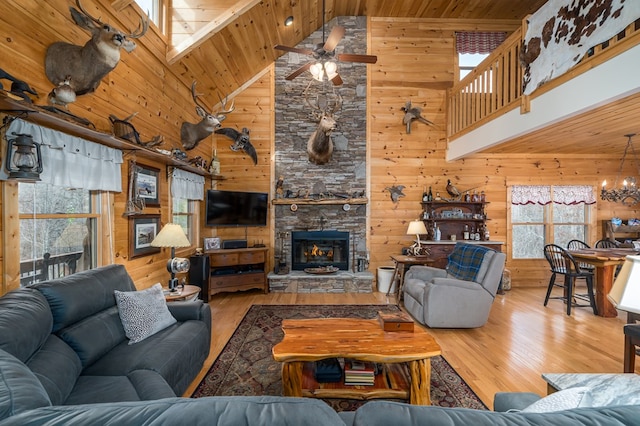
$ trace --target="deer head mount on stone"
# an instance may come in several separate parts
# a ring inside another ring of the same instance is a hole
[[[214,114],[207,112],[206,106],[199,100],[200,95],[195,92],[196,81],[193,81],[191,88],[192,97],[194,101],[196,112],[202,119],[199,123],[193,123],[183,122],[181,128],[181,141],[185,150],[190,150],[195,148],[199,142],[213,133],[215,129],[220,127],[222,121],[226,118],[226,114],[233,112],[234,108],[234,100],[228,109],[226,109],[227,97],[220,99],[222,110]]]
[[[326,164],[331,159],[334,147],[331,137],[332,130],[335,130],[337,122],[335,118],[335,114],[342,106],[342,98],[338,93],[334,91],[331,99],[325,95],[321,95],[316,96],[315,103],[309,99],[307,91],[309,87],[303,93],[305,102],[312,110],[311,115],[318,123],[317,127],[310,137],[307,143],[307,151],[310,162],[320,165]]]
[[[47,48],[45,59],[45,74],[52,83],[57,86],[68,84],[78,96],[95,91],[103,78],[116,67],[120,59],[120,48],[124,49],[128,52],[134,51],[136,44],[132,39],[141,38],[149,28],[149,18],[141,18],[140,23],[135,32],[127,34],[91,16],[81,5],[80,0],[75,0],[80,11],[70,6],[71,16],[76,24],[91,33],[91,39],[83,46],[62,42],[55,42]]]

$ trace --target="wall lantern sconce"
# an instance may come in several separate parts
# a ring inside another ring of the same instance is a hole
[[[33,141],[32,135],[26,134],[21,134],[11,133],[16,137],[13,139],[7,139],[7,152],[5,166],[8,173],[8,179],[12,179],[27,182],[40,181],[40,174],[43,170],[40,144]]]
[[[285,19],[284,24],[287,27],[292,25],[294,21],[294,20],[293,16],[289,16]]]

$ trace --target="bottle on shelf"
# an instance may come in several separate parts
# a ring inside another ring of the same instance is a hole
[[[464,198],[465,203],[466,202],[470,202],[471,201],[471,197],[469,193],[469,191],[466,191]]]
[[[469,226],[466,224],[464,225],[463,238],[465,240],[469,240],[470,236],[469,230]]]
[[[440,228],[436,225],[435,227],[434,234],[434,240],[436,241],[440,241],[441,239],[441,232]]]
[[[429,186],[428,196],[428,200],[429,202],[433,201],[433,197],[432,190],[431,186]]]
[[[217,156],[217,149],[214,149],[214,152],[209,169],[210,174],[216,174],[214,175],[220,174],[220,162]]]
[[[484,190],[482,190],[480,194],[480,202],[484,203],[485,201],[486,203],[486,195]]]
[[[441,201],[441,197],[439,192],[436,192],[435,199],[435,201]]]
[[[473,192],[472,198],[471,196],[472,202],[479,202],[479,197],[475,189]]]
[[[428,192],[426,191],[426,187],[423,187],[423,191],[422,200],[424,202],[428,202],[429,200],[428,196]]]
[[[487,226],[485,224],[484,229],[484,239],[485,241],[489,241],[490,239],[490,232]]]

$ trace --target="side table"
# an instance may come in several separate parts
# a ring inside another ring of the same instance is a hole
[[[200,287],[193,285],[184,285],[183,289],[178,289],[177,291],[172,293],[167,289],[163,289],[166,301],[187,301],[196,299],[201,289]]]
[[[397,300],[399,301],[402,295],[402,288],[404,281],[404,276],[407,267],[414,265],[432,265],[435,261],[428,256],[418,256],[396,255],[390,255],[395,264],[394,272],[389,290],[386,295],[388,295],[396,279],[398,279],[397,292]]]

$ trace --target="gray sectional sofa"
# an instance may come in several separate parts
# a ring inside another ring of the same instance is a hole
[[[177,322],[137,343],[130,345],[122,325],[113,291],[134,291],[134,286],[124,267],[112,265],[10,292],[0,298],[0,426],[16,425],[112,425],[116,426],[159,425],[231,425],[235,426],[320,425],[438,425],[636,425],[640,425],[640,406],[581,408],[551,413],[508,413],[412,405],[383,401],[371,401],[354,412],[337,413],[321,400],[270,396],[254,397],[210,397],[195,399],[179,397],[199,372],[210,348],[211,316],[209,307],[201,302],[175,302],[168,305]],[[501,409],[520,408],[540,398],[530,394],[503,394],[495,405]]]
[[[177,321],[173,324],[140,342],[130,346],[124,330],[113,291],[131,292],[137,290],[123,265],[111,265],[11,291],[0,298],[0,372],[4,381],[0,395],[0,419],[37,407],[148,400],[180,396],[198,374],[210,349],[211,327],[210,307],[200,301],[169,303],[169,311]]]

